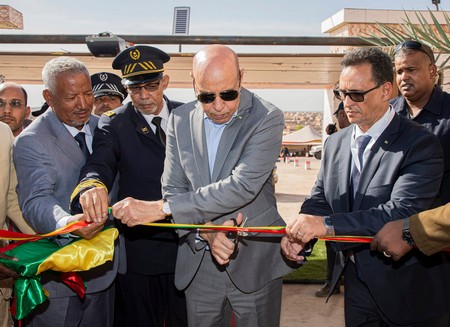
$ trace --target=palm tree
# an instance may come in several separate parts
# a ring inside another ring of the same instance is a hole
[[[367,37],[360,36],[360,38],[373,44],[383,47],[393,58],[394,52],[394,46],[406,40],[414,40],[429,45],[437,55],[435,59],[438,64],[439,79],[441,82],[443,70],[450,68],[447,64],[450,59],[448,55],[442,62],[438,63],[440,56],[443,54],[450,55],[450,40],[446,32],[439,22],[435,15],[428,9],[431,18],[434,23],[430,24],[421,12],[415,12],[419,24],[413,23],[405,11],[405,18],[402,24],[394,26],[383,23],[376,23],[376,29],[380,35],[371,34]],[[446,12],[442,12],[448,29],[450,29],[450,17]],[[438,82],[439,85],[443,84]]]

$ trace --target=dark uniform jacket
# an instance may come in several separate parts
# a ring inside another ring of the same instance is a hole
[[[420,124],[437,136],[444,150],[444,173],[440,191],[440,202],[435,203],[434,206],[450,202],[450,94],[443,92],[439,86],[435,86],[432,94],[429,100],[418,116],[411,119]],[[402,96],[392,99],[391,103],[397,113],[410,119],[412,117],[408,114],[406,99]]]
[[[141,113],[134,108],[131,102],[101,116],[98,127],[95,131],[93,145],[93,153],[80,173],[80,181],[84,182],[91,179],[100,180],[110,191],[118,172],[120,177],[118,183],[118,201],[130,196],[139,200],[158,200],[162,198],[161,189],[161,176],[163,172],[165,153],[165,147],[154,133]],[[129,227],[122,225],[125,238],[125,243],[127,258],[127,269],[140,274],[150,275],[174,273],[178,242],[178,237],[174,230],[144,226]],[[170,101],[165,98],[170,112],[183,103]]]

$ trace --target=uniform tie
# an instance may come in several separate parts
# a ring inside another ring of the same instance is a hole
[[[156,134],[159,138],[164,146],[166,145],[166,135],[164,131],[161,126],[161,122],[162,118],[158,116],[155,116],[152,120],[152,125],[153,123],[156,127]]]
[[[74,137],[78,144],[80,148],[86,159],[89,157],[90,153],[86,143],[85,134],[84,132],[80,132]]]

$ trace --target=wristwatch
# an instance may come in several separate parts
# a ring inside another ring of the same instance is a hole
[[[162,211],[165,215],[166,217],[171,215],[171,211],[169,203],[164,198],[163,202]]]
[[[335,234],[334,226],[332,221],[330,217],[331,216],[324,216],[323,218],[323,222],[326,229],[326,236],[334,236]]]
[[[416,246],[412,236],[411,237],[409,226],[409,219],[404,219],[403,222],[402,237],[403,241],[407,243],[409,246],[414,247]]]

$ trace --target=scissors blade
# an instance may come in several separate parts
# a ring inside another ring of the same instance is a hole
[[[248,217],[245,217],[244,221],[243,221],[239,227],[244,228],[247,221]],[[248,236],[248,233],[243,231],[239,231],[238,234],[241,236]]]

